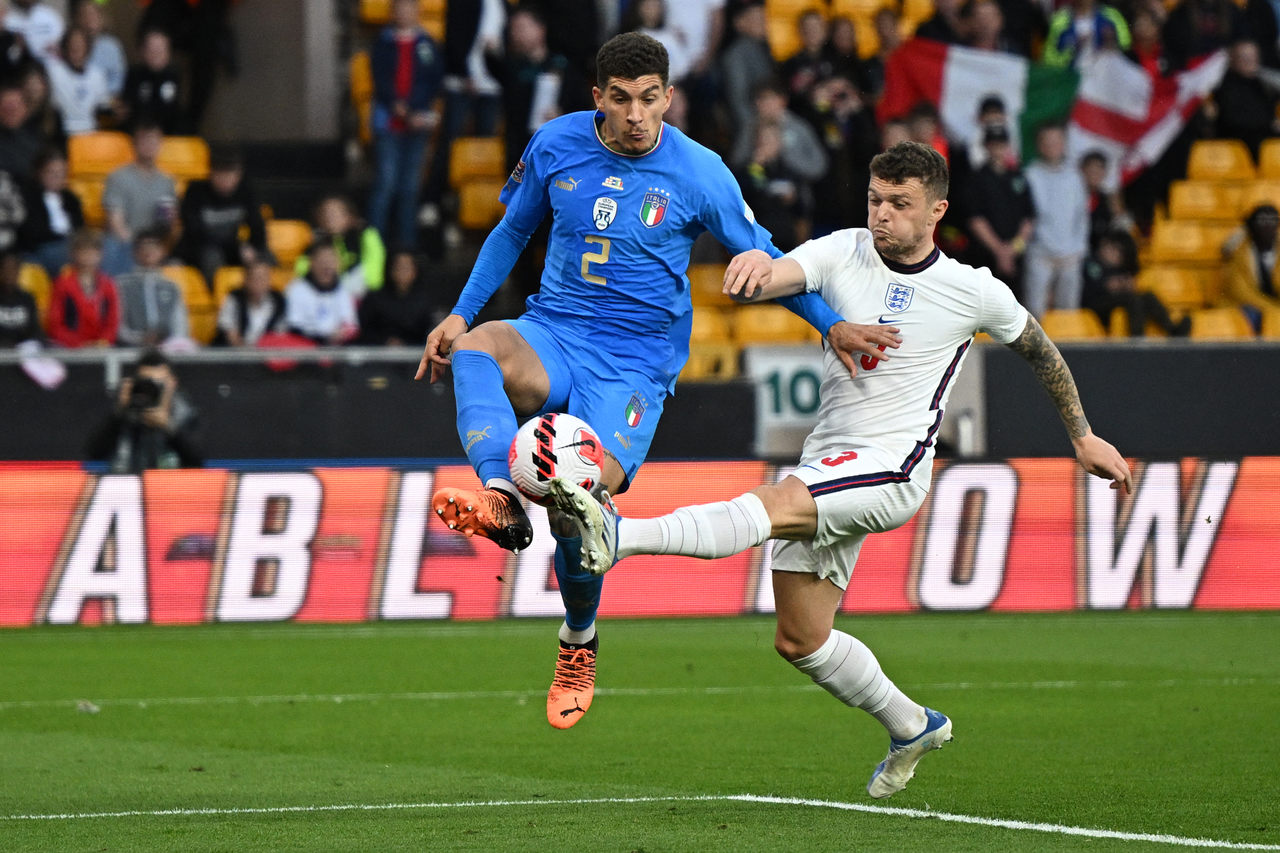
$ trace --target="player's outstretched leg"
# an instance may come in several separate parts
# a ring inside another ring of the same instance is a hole
[[[619,519],[607,492],[603,492],[599,501],[581,486],[561,478],[553,478],[549,484],[549,493],[556,509],[568,517],[577,528],[580,536],[581,567],[595,575],[602,575],[617,562],[617,538]]]
[[[478,535],[489,539],[502,548],[518,553],[529,546],[533,537],[532,525],[518,498],[513,494],[497,488],[463,489],[450,487],[438,490],[433,496],[432,505],[439,518],[451,529],[457,530],[468,536]]]
[[[873,772],[867,786],[868,793],[874,798],[885,798],[903,789],[914,774],[914,769],[922,757],[931,750],[941,748],[945,742],[952,740],[952,724],[948,717],[935,710],[926,708],[927,723],[923,732],[913,738],[906,740],[891,739],[889,751],[885,759],[879,763]]]

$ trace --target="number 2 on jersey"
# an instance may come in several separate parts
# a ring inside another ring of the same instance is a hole
[[[600,245],[600,250],[595,252],[584,252],[581,259],[581,274],[585,281],[604,287],[608,283],[602,275],[593,274],[589,270],[589,265],[593,263],[602,264],[607,262],[609,258],[611,243],[610,239],[599,235],[589,235],[584,238],[588,244],[596,244]]]

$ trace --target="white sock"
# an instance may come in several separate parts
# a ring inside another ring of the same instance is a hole
[[[792,662],[795,667],[810,676],[812,680],[846,705],[864,709],[884,725],[892,737],[903,741],[922,733],[927,722],[924,708],[907,697],[885,675],[871,650],[859,640],[838,630],[833,630],[824,644],[811,654]]]
[[[519,492],[514,483],[507,479],[499,478],[492,478],[485,482],[485,488],[502,490],[513,496],[519,496]]]
[[[619,526],[618,558],[639,554],[671,554],[709,559],[733,555],[768,540],[771,530],[771,520],[761,500],[753,493],[746,493],[730,501],[683,507],[666,516],[646,519],[623,518]]]
[[[570,628],[565,621],[559,629],[559,639],[566,644],[577,645],[586,645],[596,634],[596,629],[594,622],[587,629],[580,631],[576,631]]]

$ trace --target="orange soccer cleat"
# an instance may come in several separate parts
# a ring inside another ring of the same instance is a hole
[[[502,548],[516,552],[528,547],[533,537],[532,526],[518,498],[500,489],[486,488],[478,490],[445,488],[434,493],[432,502],[433,508],[442,521],[451,529],[455,529],[469,536],[478,535],[489,539]]]
[[[566,729],[576,724],[585,714],[591,705],[594,694],[598,637],[593,637],[589,643],[582,645],[567,644],[561,640],[552,684],[547,695],[547,721],[555,728]]]

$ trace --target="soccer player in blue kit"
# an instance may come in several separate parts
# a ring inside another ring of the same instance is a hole
[[[672,98],[666,49],[653,38],[635,32],[618,35],[602,46],[597,56],[596,110],[572,113],[547,122],[534,136],[501,193],[507,213],[489,235],[453,312],[430,333],[416,377],[436,380],[452,366],[459,437],[483,489],[441,489],[433,496],[433,508],[447,526],[517,552],[531,544],[532,528],[510,479],[508,452],[520,416],[561,410],[582,418],[593,426],[607,449],[601,484],[611,495],[624,491],[648,452],[665,399],[687,359],[692,309],[686,272],[693,240],[707,229],[734,253],[756,248],[781,256],[752,216],[731,173],[718,156],[661,121]],[[597,642],[595,623],[603,579],[582,570],[576,527],[553,510],[550,519],[556,543],[554,566],[566,614],[546,713],[551,726],[568,729],[582,717],[593,699]],[[520,318],[468,327],[508,274],[527,240],[550,210],[553,220],[541,285]],[[814,293],[778,300],[817,328],[851,371],[859,353],[884,359],[884,346],[896,346],[893,327],[849,325]]]

